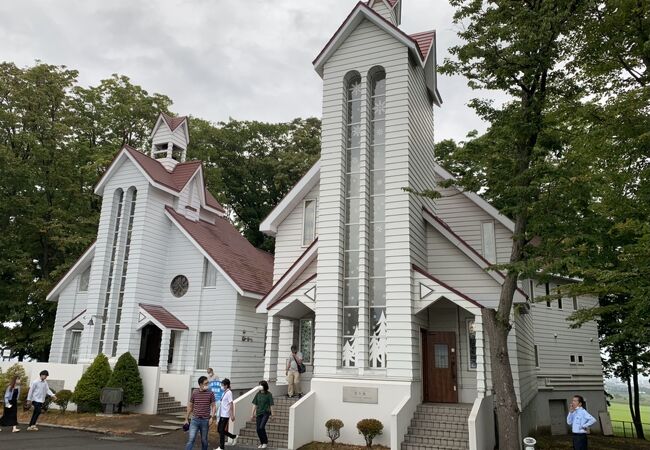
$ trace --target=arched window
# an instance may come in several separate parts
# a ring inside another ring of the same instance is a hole
[[[344,256],[343,330],[342,343],[342,366],[347,367],[355,367],[360,345],[359,338],[359,259],[360,207],[361,197],[360,184],[361,170],[360,166],[361,140],[361,114],[362,94],[361,75],[357,72],[351,72],[345,77],[346,101],[346,132],[345,165],[346,169],[345,190],[345,231]]]
[[[118,300],[116,312],[111,356],[116,356],[118,343],[124,298],[125,285],[127,274],[134,219],[137,194],[137,189],[133,187],[127,191],[128,206],[127,204],[128,215],[128,219],[126,231],[126,237],[122,259],[122,266],[118,296]]]
[[[370,123],[370,139],[369,162],[370,176],[369,191],[371,203],[369,219],[370,223],[369,266],[369,366],[373,368],[386,368],[386,285],[385,278],[386,274],[385,251],[385,147],[386,85],[386,77],[384,69],[377,67],[370,70],[368,76],[370,87],[369,113]]]
[[[111,241],[111,254],[109,266],[109,270],[105,292],[101,320],[100,335],[98,353],[102,353],[104,349],[104,340],[106,336],[106,332],[112,288],[114,276],[119,239],[120,227],[122,219],[124,197],[124,193],[122,189],[117,189],[114,194],[112,209],[110,243]]]

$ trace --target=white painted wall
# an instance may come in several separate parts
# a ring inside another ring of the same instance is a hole
[[[160,375],[160,371],[159,367],[145,367],[139,366],[138,369],[143,382],[144,390],[143,402],[139,405],[132,407],[132,410],[137,413],[144,414],[157,414],[158,394],[158,390]]]
[[[316,404],[316,394],[313,392],[309,392],[299,400],[291,406],[289,413],[289,424],[288,445],[288,450],[294,450],[308,444],[314,440],[313,431],[315,429],[314,418],[314,411]]]
[[[476,398],[468,419],[469,437],[469,446],[470,450],[493,450],[495,445],[493,395],[481,398]]]
[[[161,372],[159,379],[159,387],[167,392],[184,406],[186,406],[188,402],[192,387],[197,386],[197,382],[193,380],[189,374],[173,374]]]

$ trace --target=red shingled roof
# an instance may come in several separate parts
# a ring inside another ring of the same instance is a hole
[[[427,31],[413,34],[408,36],[417,43],[419,50],[422,55],[424,60],[426,61],[429,51],[431,48],[431,44],[435,37],[435,31]]]
[[[190,328],[186,325],[162,306],[149,304],[140,303],[139,306],[143,309],[162,325],[169,329],[188,329]]]
[[[186,116],[173,117],[164,113],[160,113],[165,121],[171,130],[172,131],[173,131],[184,122],[187,118]]]
[[[130,154],[153,180],[179,193],[202,165],[202,161],[191,161],[177,164],[172,172],[168,172],[159,161],[156,160],[126,144],[123,148]],[[206,204],[211,207],[224,213],[225,210],[206,188]]]
[[[219,266],[242,290],[259,294],[265,295],[272,286],[273,274],[273,256],[254,247],[248,240],[243,237],[235,227],[224,218],[218,217],[214,224],[200,220],[195,222],[178,213],[172,208],[167,205],[166,210]]]

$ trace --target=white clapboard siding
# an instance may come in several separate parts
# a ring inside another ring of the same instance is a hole
[[[304,247],[302,241],[303,233],[303,225],[304,199],[317,199],[316,230],[318,236],[318,228],[319,216],[321,215],[319,198],[319,184],[316,184],[305,196],[278,226],[278,231],[276,237],[274,261],[274,282],[278,281],[295,261],[305,250],[309,244]]]
[[[287,293],[295,289],[311,277],[316,274],[317,267],[317,263],[318,262],[314,261],[308,265],[304,270],[296,279],[285,291]]]
[[[276,379],[278,385],[285,385],[287,384],[285,372],[287,360],[291,352],[290,350],[292,345],[298,345],[294,338],[294,322],[286,319],[280,319],[278,346]]]
[[[165,121],[163,122],[156,132],[152,139],[152,144],[166,144],[169,142],[171,142],[178,147],[186,149],[187,145],[186,139],[184,135],[183,129],[183,125],[178,127],[172,132]]]
[[[515,336],[520,390],[519,396],[522,410],[527,407],[530,402],[533,401],[537,393],[537,370],[535,366],[534,345],[534,336],[533,315],[529,313],[527,314],[521,314],[515,311],[514,319],[515,317],[514,326],[511,332]]]
[[[428,270],[431,274],[454,287],[464,294],[488,307],[493,308],[497,306],[501,287],[495,280],[431,226],[427,225],[427,240],[429,260],[428,265]]]
[[[482,253],[481,223],[486,222],[493,222],[495,231],[497,263],[505,263],[509,261],[512,244],[512,233],[472,201],[454,187],[438,189],[442,198],[436,199],[434,212],[443,220],[464,240],[478,252]]]
[[[389,8],[383,0],[378,0],[373,5],[372,9],[381,15],[385,19],[391,23],[395,25],[396,23],[395,16],[392,9]]]
[[[602,374],[597,327],[595,322],[589,322],[576,329],[570,329],[571,322],[565,320],[574,312],[572,298],[563,298],[563,309],[559,309],[557,300],[551,301],[551,307],[547,307],[545,301],[532,303],[531,314],[534,320],[534,339],[537,346],[540,366],[537,371],[538,377],[546,377],[571,375],[577,376]],[[545,295],[545,285],[534,285],[536,297]],[[594,301],[587,298],[579,298],[580,307],[590,307]],[[576,363],[571,365],[570,358],[571,354],[576,356]],[[583,364],[578,364],[577,360],[579,355],[583,356]],[[555,287],[555,283],[551,283],[551,290]]]
[[[343,180],[345,137],[344,123],[345,115],[345,100],[344,79],[346,74],[354,70],[360,73],[364,84],[371,67],[380,66],[384,68],[387,78],[387,155],[386,200],[387,242],[401,235],[405,242],[387,250],[387,272],[395,277],[387,281],[387,297],[388,319],[391,332],[388,344],[388,353],[398,349],[390,341],[392,337],[399,338],[405,334],[411,339],[410,319],[403,325],[398,319],[399,311],[391,312],[391,305],[399,294],[410,290],[410,269],[408,265],[408,223],[403,219],[407,214],[407,198],[400,189],[407,184],[407,144],[406,133],[407,109],[403,99],[406,95],[408,76],[408,54],[405,46],[367,21],[363,20],[325,64],[323,76],[323,114],[319,217],[318,295],[315,328],[315,371],[320,374],[335,374],[340,363],[340,331],[342,278],[343,219],[344,215]],[[389,370],[396,369],[395,375],[411,375],[410,361],[405,364],[396,357],[388,360],[394,362]],[[406,313],[410,316],[410,305],[406,305]],[[365,108],[362,112],[362,121],[366,116]],[[362,134],[362,146],[366,138]],[[401,223],[396,223],[396,216]]]
[[[197,210],[197,215],[200,205],[200,189],[201,189],[198,175],[195,175],[192,180],[189,181],[181,192],[178,199],[178,210],[181,214],[185,214],[185,207],[188,206]],[[190,214],[189,218],[193,218]]]
[[[89,314],[101,315],[103,308],[111,256],[111,248],[113,237],[113,217],[116,211],[115,193],[119,189],[123,189],[125,198],[123,211],[128,209],[128,197],[127,193],[130,188],[137,188],[136,212],[133,227],[133,240],[137,240],[138,231],[144,227],[145,201],[151,189],[147,180],[138,167],[128,159],[125,159],[107,182],[104,189],[101,212],[95,249],[90,276],[87,306]],[[101,330],[101,320],[95,319],[95,325],[84,331],[80,348],[80,359],[92,359],[96,353]],[[114,315],[109,313],[108,324],[105,337],[105,350],[113,336]],[[116,258],[115,274],[121,274],[121,266],[117,267],[123,251],[123,245],[120,245]],[[121,227],[125,227],[128,219],[128,212],[123,212]],[[115,276],[112,290],[114,294],[118,288],[119,276]],[[133,270],[131,257],[129,263],[129,271]],[[116,295],[111,301],[114,306]],[[132,283],[127,289],[132,289]],[[131,251],[133,255],[133,245]]]
[[[69,336],[63,326],[85,309],[87,304],[87,292],[78,292],[80,274],[77,275],[64,287],[58,297],[56,314],[50,350],[49,361],[56,363],[68,363]],[[86,271],[83,268],[81,272]]]
[[[234,332],[232,336],[232,367],[230,373],[231,381],[235,380],[237,389],[246,389],[254,387],[262,379],[264,370],[264,360],[266,316],[255,312],[255,307],[257,300],[239,296],[237,300]]]

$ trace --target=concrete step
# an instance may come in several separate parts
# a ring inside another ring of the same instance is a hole
[[[184,412],[188,409],[185,407],[180,406],[178,407],[168,407],[160,409],[160,407],[157,411],[157,415],[166,415],[180,413]]]
[[[470,447],[456,448],[444,446],[440,446],[434,445],[435,446],[420,444],[415,444],[401,443],[401,450],[465,450]]]
[[[457,415],[444,413],[440,413],[418,412],[416,411],[413,418],[417,420],[433,422],[437,421],[441,421],[449,423],[466,423],[469,415]]]
[[[468,449],[469,447],[467,439],[444,438],[440,437],[427,437],[421,436],[407,435],[405,438],[405,443],[410,444],[430,446],[437,446],[446,448],[451,449]]]
[[[435,421],[436,422],[429,421],[425,421],[413,419],[411,423],[409,428],[417,429],[430,430],[446,430],[459,431],[468,432],[468,426],[467,421],[461,423],[457,422]]]
[[[238,438],[237,445],[256,447],[259,445],[259,440],[256,434],[255,437],[246,436],[242,436]],[[268,447],[275,448],[281,448],[286,449],[288,446],[288,440],[277,440],[269,438]]]
[[[429,437],[451,439],[457,439],[467,441],[469,437],[468,431],[457,430],[441,429],[428,429],[420,428],[408,427],[408,435],[414,436]]]
[[[279,432],[275,431],[271,431],[267,429],[267,435],[269,439],[278,440],[278,441],[283,440],[287,440],[287,433]],[[241,430],[239,436],[245,437],[251,437],[256,438],[257,434],[256,430],[246,428]]]
[[[288,433],[288,423],[278,422],[275,420],[273,420],[266,423],[266,431],[278,431]],[[244,428],[255,430],[256,428],[256,422],[249,420],[246,424]]]

